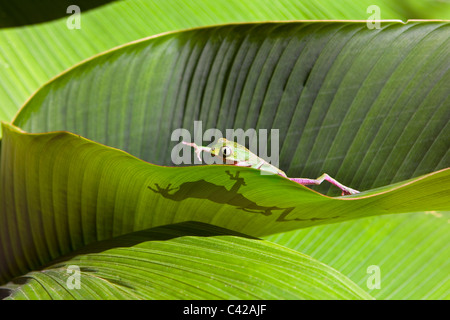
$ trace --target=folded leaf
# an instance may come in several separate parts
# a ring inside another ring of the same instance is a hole
[[[225,165],[182,167],[166,167],[150,164],[119,150],[93,142],[72,133],[60,132],[41,134],[27,134],[13,126],[4,124],[1,160],[0,219],[0,282],[37,268],[61,255],[97,241],[152,227],[184,221],[197,221],[212,224],[253,236],[261,235],[369,216],[382,214],[449,209],[450,175],[450,168],[374,191],[364,192],[356,196],[332,198],[318,193],[278,175],[262,175],[259,170]]]

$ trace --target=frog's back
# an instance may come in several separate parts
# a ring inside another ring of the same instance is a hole
[[[260,168],[260,170],[271,173],[280,175],[286,177],[286,175],[283,171],[269,163],[265,161],[263,165]]]

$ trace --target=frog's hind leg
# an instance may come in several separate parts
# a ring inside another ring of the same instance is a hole
[[[328,174],[324,173],[324,174],[317,178],[318,179],[298,178],[288,178],[288,179],[296,182],[302,185],[319,185],[325,180],[336,186],[342,190],[342,195],[348,195],[360,193],[357,190],[347,187],[328,175]]]

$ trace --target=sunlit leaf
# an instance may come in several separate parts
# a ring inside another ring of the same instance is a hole
[[[266,237],[266,239],[307,254],[337,269],[354,281],[377,299],[450,299],[450,279],[449,275],[450,259],[450,212],[429,211],[424,213],[414,213],[374,217],[294,231]],[[372,283],[369,278],[373,273],[367,271],[370,266],[378,266],[380,273],[380,288],[368,288]]]
[[[450,198],[443,196],[450,192],[450,168],[421,177],[354,196],[332,198],[318,193],[278,175],[261,175],[259,170],[222,165],[183,167],[163,167],[144,162],[122,151],[98,144],[71,133],[59,132],[43,134],[26,134],[13,127],[5,125],[2,146],[0,204],[0,258],[1,282],[39,267],[62,255],[97,241],[152,227],[179,222],[196,221],[212,224],[254,236],[279,232],[321,224],[337,222],[374,215],[431,210],[443,210],[450,207]]]

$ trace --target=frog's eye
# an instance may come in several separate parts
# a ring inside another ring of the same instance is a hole
[[[227,157],[231,155],[232,151],[230,147],[226,146],[225,146],[220,149],[220,156],[225,157]]]

